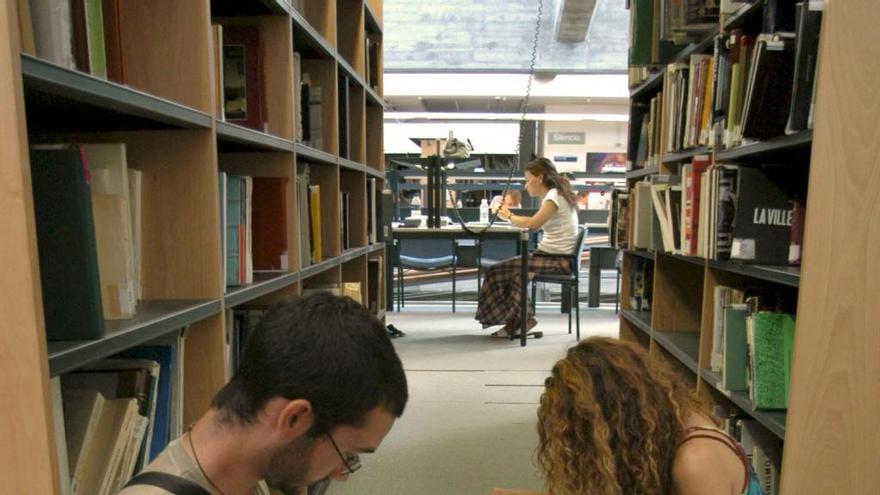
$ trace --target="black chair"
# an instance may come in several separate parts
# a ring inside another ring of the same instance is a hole
[[[584,247],[584,242],[588,229],[584,226],[580,226],[573,254],[564,257],[569,260],[571,268],[570,273],[564,274],[536,273],[531,281],[531,301],[533,313],[535,307],[536,285],[537,282],[561,284],[563,295],[568,293],[570,297],[570,303],[568,307],[568,332],[571,334],[572,309],[574,309],[576,326],[576,337],[578,341],[580,340],[579,289],[579,275],[581,263],[581,259]]]
[[[405,306],[404,295],[403,268],[424,271],[452,270],[452,311],[456,311],[456,275],[457,257],[454,252],[454,242],[450,239],[399,239],[396,246],[397,260],[397,277],[398,287],[397,310]]]

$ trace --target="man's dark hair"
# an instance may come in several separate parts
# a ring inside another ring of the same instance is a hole
[[[306,399],[312,404],[315,417],[314,435],[327,432],[340,425],[360,426],[367,413],[379,405],[397,417],[401,416],[408,399],[407,382],[401,362],[382,323],[353,299],[325,293],[306,296],[274,306],[263,318],[248,338],[240,365],[233,377],[214,397],[212,406],[231,419],[247,424],[253,422],[259,412],[271,398]]]

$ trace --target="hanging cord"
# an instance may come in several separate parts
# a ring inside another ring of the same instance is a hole
[[[539,38],[543,12],[543,0],[538,0],[538,9],[534,32],[526,91],[521,106],[520,129],[515,154],[518,167],[511,167],[501,198],[502,204],[510,190],[513,174],[517,170],[521,170],[523,165],[521,161],[520,152],[524,134],[524,127],[534,79],[536,61]],[[457,203],[460,196],[460,192],[453,197],[453,209],[458,222],[464,230],[473,235],[479,235],[488,230],[496,222],[498,208],[493,211],[490,204],[489,224],[477,230],[472,229],[466,225],[460,214]],[[445,168],[441,168],[441,178],[445,189],[448,189],[448,178]],[[445,196],[442,201],[446,200]]]

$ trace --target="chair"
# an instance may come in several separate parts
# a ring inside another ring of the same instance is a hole
[[[497,263],[518,255],[518,246],[509,240],[493,239],[465,239],[456,241],[456,252],[458,259],[457,267],[470,267],[477,268],[477,291],[479,292],[482,281],[482,275],[486,268]]]
[[[405,306],[404,295],[403,268],[424,271],[433,271],[451,269],[452,277],[452,311],[456,311],[456,268],[458,259],[454,252],[454,242],[450,239],[398,239],[397,244],[397,272],[398,289],[397,310]]]
[[[572,254],[564,257],[570,261],[571,271],[566,274],[536,273],[531,281],[531,300],[533,312],[535,306],[536,284],[537,282],[561,284],[563,290],[563,294],[568,293],[570,297],[570,304],[568,308],[568,331],[571,335],[572,306],[575,310],[576,316],[576,337],[578,341],[580,340],[579,289],[579,275],[584,244],[584,240],[587,234],[588,229],[584,226],[579,226],[579,230],[574,250]]]

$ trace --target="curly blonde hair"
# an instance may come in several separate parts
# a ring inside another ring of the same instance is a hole
[[[651,358],[637,345],[609,338],[594,337],[585,340],[569,350],[566,357],[555,364],[540,401],[538,428],[539,434],[538,463],[545,476],[552,495],[580,495],[588,493],[599,495],[656,495],[673,493],[672,466],[678,444],[684,432],[686,419],[694,413],[708,414],[708,407],[660,360]]]

